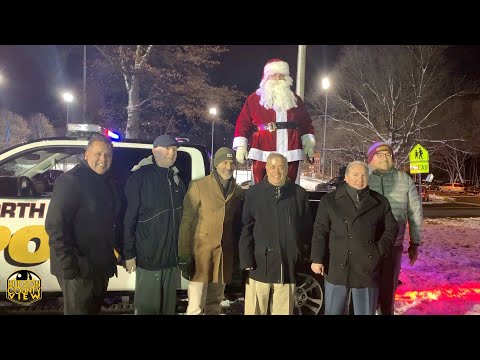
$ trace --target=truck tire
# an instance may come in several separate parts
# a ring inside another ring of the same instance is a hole
[[[324,311],[324,287],[323,276],[303,273],[297,273],[297,283],[295,296],[294,313],[296,315],[321,315]]]

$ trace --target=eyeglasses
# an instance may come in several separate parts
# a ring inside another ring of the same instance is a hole
[[[392,154],[390,153],[376,153],[376,155],[379,159],[388,158],[392,158]]]

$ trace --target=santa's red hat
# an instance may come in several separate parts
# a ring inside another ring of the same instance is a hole
[[[289,71],[289,67],[288,63],[280,59],[272,59],[268,61],[264,67],[263,75],[262,76],[262,80],[273,74],[281,74],[286,76],[290,75]]]

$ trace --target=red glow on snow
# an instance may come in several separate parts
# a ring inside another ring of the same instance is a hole
[[[445,286],[434,289],[417,291],[415,290],[409,290],[402,292],[397,289],[395,297],[395,301],[413,301],[417,300],[424,301],[422,300],[434,301],[452,299],[462,299],[472,301],[480,301],[480,284],[464,284],[457,287]]]

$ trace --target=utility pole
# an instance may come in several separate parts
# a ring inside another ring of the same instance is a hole
[[[298,45],[297,66],[296,92],[304,101],[305,76],[305,72],[306,52],[306,45]]]
[[[212,119],[211,138],[211,145],[210,164],[210,171],[213,171],[214,163],[213,165],[214,147],[214,122],[217,111],[216,107],[212,107],[209,111],[210,114]]]
[[[86,45],[84,45],[83,58],[83,122],[85,125],[86,121]]]

